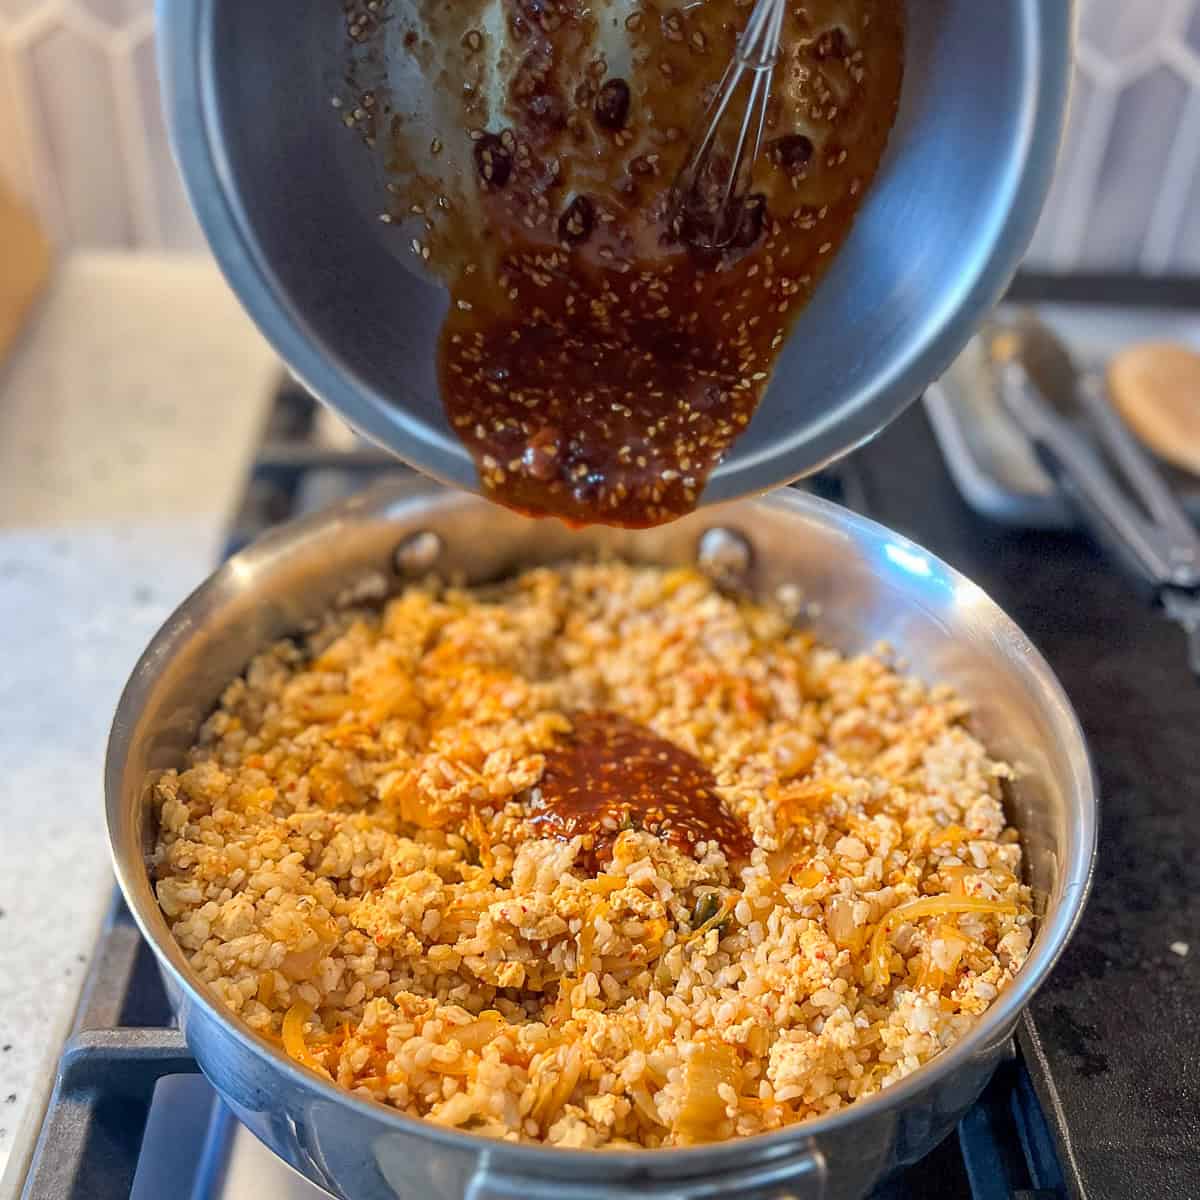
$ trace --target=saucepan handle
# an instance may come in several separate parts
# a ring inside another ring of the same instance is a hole
[[[512,1174],[484,1161],[467,1189],[466,1200],[718,1200],[735,1195],[740,1200],[778,1200],[785,1195],[792,1200],[825,1200],[827,1171],[823,1154],[808,1140],[790,1149],[786,1155],[738,1168],[693,1177],[667,1180],[644,1177],[623,1181],[607,1180],[569,1182]]]

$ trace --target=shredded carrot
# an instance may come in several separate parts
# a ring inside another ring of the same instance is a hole
[[[318,764],[309,771],[310,793],[320,806],[329,811],[342,811],[356,809],[362,805],[364,798],[362,790],[352,783],[343,771]]]
[[[935,936],[948,943],[953,951],[953,959],[951,970],[955,969],[964,952],[971,948],[991,954],[982,943],[961,931],[957,926],[943,922],[936,927]],[[922,964],[917,977],[917,986],[940,991],[948,979],[946,971],[933,962],[932,947],[925,951]]]
[[[669,927],[668,922],[663,918],[654,918],[645,922],[645,940],[643,944],[645,948],[647,961],[658,957],[662,949],[662,942]]]
[[[694,568],[688,567],[677,567],[665,572],[662,576],[660,586],[663,597],[669,597],[686,584],[703,580],[703,576]]]
[[[393,1080],[390,1076],[380,1075],[374,1075],[355,1080],[350,1087],[366,1087],[373,1090],[382,1088],[386,1088],[399,1081]]]
[[[983,943],[965,933],[955,925],[943,922],[937,926],[937,934],[944,939],[961,942],[964,948],[973,948],[991,953]]]
[[[791,758],[780,770],[779,777],[784,780],[793,780],[804,774],[811,769],[819,755],[820,749],[814,740],[793,753]]]
[[[436,815],[432,812],[422,796],[417,786],[418,772],[414,769],[406,772],[389,788],[383,798],[385,804],[398,810],[401,820],[415,825],[419,828],[428,829],[439,828],[449,823],[451,814],[447,812]]]
[[[934,847],[946,844],[958,845],[971,839],[972,834],[959,824],[951,824],[932,833],[929,838],[929,844]]]
[[[609,906],[606,900],[600,899],[592,904],[583,919],[578,941],[578,956],[576,975],[580,978],[593,968],[593,955],[596,921],[607,914]]]
[[[575,986],[581,981],[578,976],[565,975],[560,978],[558,993],[551,1016],[552,1023],[561,1024],[570,1019],[573,1011],[571,996]]]
[[[258,983],[257,994],[258,1000],[265,1005],[270,1005],[276,990],[276,978],[273,970],[260,972]]]
[[[767,790],[768,797],[774,800],[780,810],[787,811],[792,809],[815,810],[839,793],[848,790],[849,784],[845,779],[830,777],[823,777],[784,787],[773,787]]]
[[[795,886],[803,888],[810,888],[815,886],[825,878],[826,872],[818,867],[802,867],[797,863],[788,874],[789,882]]]
[[[347,694],[337,693],[322,693],[304,697],[299,704],[300,715],[304,719],[318,723],[333,722],[338,720],[354,707],[354,698]]]
[[[949,895],[958,896],[968,895],[967,887],[972,879],[985,877],[998,888],[1005,888],[1018,881],[1015,876],[1005,868],[981,868],[965,865],[939,867],[939,874],[950,881]]]
[[[460,1061],[452,1063],[445,1063],[437,1059],[432,1059],[427,1066],[429,1070],[438,1074],[459,1077],[467,1077],[471,1075],[474,1069],[473,1064]]]
[[[494,866],[494,856],[492,852],[490,836],[479,813],[473,809],[469,813],[466,823],[467,830],[479,848],[480,863],[490,875]]]
[[[328,1075],[326,1070],[310,1051],[305,1039],[305,1026],[314,1016],[312,1008],[306,1003],[300,1001],[293,1004],[284,1015],[281,1032],[283,1046],[290,1057],[309,1069]]]
[[[578,1044],[573,1044],[557,1054],[555,1062],[543,1068],[542,1077],[552,1082],[544,1083],[541,1094],[530,1114],[543,1130],[547,1129],[573,1092],[582,1070],[584,1053]],[[555,1072],[561,1072],[555,1080]]]
[[[795,1115],[792,1105],[788,1102],[774,1099],[764,1100],[756,1096],[740,1096],[739,1100],[742,1107],[764,1113],[770,1110],[778,1110],[781,1114],[785,1123],[795,1120]]]
[[[598,892],[602,895],[608,895],[627,886],[629,881],[625,876],[610,874],[601,874],[592,879],[585,881],[584,886],[587,890]]]

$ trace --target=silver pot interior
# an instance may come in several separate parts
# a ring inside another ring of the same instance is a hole
[[[1073,8],[1068,0],[909,0],[906,73],[901,108],[885,159],[846,245],[794,329],[757,416],[714,473],[703,499],[707,504],[763,490],[813,470],[878,431],[948,364],[1007,284],[1033,232],[1053,167],[1066,103]],[[168,113],[179,161],[201,223],[236,292],[278,350],[309,387],[360,429],[426,473],[468,489],[477,488],[475,468],[442,413],[433,352],[449,296],[440,285],[411,270],[408,239],[380,221],[386,182],[376,161],[344,127],[329,100],[341,90],[346,63],[343,6],[310,0],[159,0],[159,35]],[[396,109],[428,115],[438,104],[428,81],[399,54],[385,56]],[[426,22],[429,0],[389,0],[388,12],[397,30]],[[492,24],[497,0],[484,0],[477,23]]]

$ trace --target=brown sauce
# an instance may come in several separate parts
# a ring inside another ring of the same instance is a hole
[[[568,839],[585,836],[585,863],[595,869],[611,860],[615,839],[626,829],[647,831],[692,856],[699,843],[717,843],[731,862],[748,860],[753,844],[745,824],[731,815],[717,795],[713,775],[699,759],[634,721],[613,713],[599,712],[577,716],[572,733],[547,754],[544,774],[530,802],[530,823],[537,835]]]
[[[631,10],[570,0],[502,0],[506,28],[499,58],[506,82],[497,111],[488,111],[476,86],[458,138],[470,139],[463,162],[470,220],[445,198],[418,205],[427,229],[413,248],[448,281],[452,303],[441,337],[439,368],[444,405],[453,428],[474,456],[486,495],[521,511],[585,523],[643,526],[661,523],[694,509],[709,473],[752,418],[789,328],[843,241],[883,152],[898,104],[903,52],[902,0],[812,0],[788,11],[762,152],[743,190],[735,243],[719,253],[698,249],[688,221],[671,220],[670,189],[750,9],[744,0],[716,0],[680,7],[642,3]],[[630,61],[611,71],[603,50],[617,24]],[[470,30],[465,71],[499,49]],[[412,162],[403,123],[392,122],[393,162]]]

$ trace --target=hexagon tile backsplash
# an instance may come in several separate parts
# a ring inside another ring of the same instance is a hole
[[[153,0],[0,0],[0,178],[35,208],[58,243],[64,246],[194,249],[204,245],[172,164],[159,104],[153,42]],[[1071,120],[1055,185],[1029,257],[1030,266],[1060,272],[1080,269],[1200,275],[1200,0],[1081,0],[1080,40]]]
[[[64,247],[133,247],[197,249],[204,240],[191,214],[171,157],[159,102],[154,47],[153,0],[0,0],[0,177],[36,210],[54,239]]]

